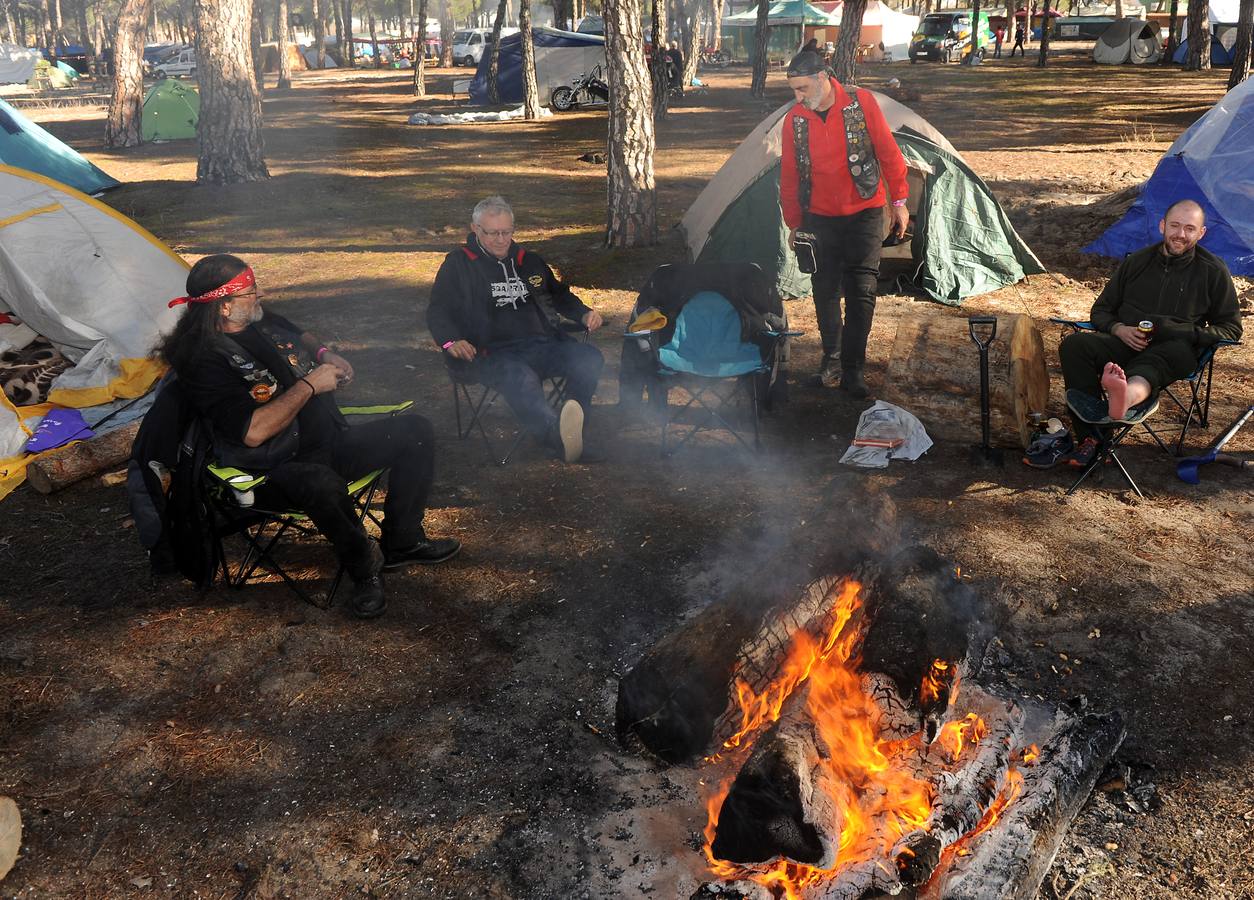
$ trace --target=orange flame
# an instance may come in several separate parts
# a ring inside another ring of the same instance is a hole
[[[941,691],[949,679],[950,664],[939,658],[934,660],[928,673],[924,676],[920,690],[920,703],[925,706],[936,702],[940,697]]]
[[[945,850],[944,855],[966,856],[970,854],[969,844],[980,834],[990,829],[1000,818],[1006,808],[1018,798],[1023,789],[1023,777],[1017,769],[1011,768],[1007,773],[1006,782],[1002,790],[972,831],[965,835]]]
[[[741,729],[723,745],[727,749],[740,748],[755,731],[778,720],[783,703],[801,683],[808,682],[807,713],[831,753],[822,762],[833,785],[839,785],[839,795],[832,798],[841,813],[842,826],[837,853],[837,866],[850,862],[854,847],[861,858],[888,853],[901,835],[926,826],[933,801],[929,785],[906,772],[905,757],[917,749],[912,742],[880,739],[878,724],[881,712],[873,699],[863,691],[855,650],[861,633],[857,628],[841,634],[861,603],[859,583],[846,580],[837,601],[837,620],[821,642],[802,631],[795,635],[781,677],[759,696],[738,679],[736,689],[742,712]],[[711,849],[719,816],[734,777],[727,778],[708,800],[705,853],[714,874],[724,878],[749,878],[790,900],[797,900],[805,886],[831,876],[831,871],[780,860],[765,872],[751,871],[715,858]]]
[[[1022,755],[1022,759],[1025,764],[1032,765],[1038,763],[1040,752],[1037,744],[1033,744],[1025,748]]]
[[[966,743],[978,744],[987,733],[987,727],[983,720],[974,713],[969,713],[963,720],[947,722],[942,728],[937,738],[937,742],[949,752],[952,761],[957,761]]]

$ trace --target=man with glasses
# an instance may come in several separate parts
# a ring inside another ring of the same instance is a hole
[[[523,426],[567,462],[577,462],[583,454],[583,424],[605,361],[596,346],[576,340],[559,328],[562,317],[592,332],[603,324],[600,314],[583,304],[537,254],[514,243],[514,216],[511,206],[498,195],[481,200],[473,209],[471,231],[462,247],[448,254],[437,274],[428,305],[427,324],[457,380],[480,382],[501,392]],[[553,376],[566,378],[566,399],[556,411],[547,403],[542,381]]]

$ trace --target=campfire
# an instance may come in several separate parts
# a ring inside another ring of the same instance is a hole
[[[1033,896],[1076,813],[1124,736],[1119,714],[1100,716],[1022,696],[1005,678],[987,607],[950,564],[923,548],[865,558],[856,565],[778,595],[755,617],[742,596],[714,605],[656,646],[621,682],[617,715],[620,740],[668,762],[697,765],[707,792],[703,848],[709,879],[693,897],[740,896],[794,900],[843,900],[901,895],[922,898],[986,898]]]

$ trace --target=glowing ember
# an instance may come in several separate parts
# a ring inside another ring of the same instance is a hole
[[[974,713],[970,713],[962,720],[946,723],[937,737],[937,742],[948,751],[951,759],[956,762],[961,754],[963,748],[966,743],[978,744],[987,733],[987,725]]]
[[[971,853],[969,845],[974,838],[991,828],[999,819],[1007,807],[1017,799],[1023,788],[1023,776],[1014,768],[1008,770],[1005,784],[1001,792],[973,830],[946,849],[945,855],[967,856]]]
[[[1040,750],[1036,744],[1032,744],[1023,750],[1022,759],[1025,764],[1034,765],[1039,761]]]
[[[753,732],[778,720],[784,702],[802,682],[808,682],[807,713],[831,753],[823,761],[833,784],[841,785],[840,795],[832,798],[841,813],[842,826],[834,869],[824,869],[780,860],[766,871],[751,871],[715,858],[712,851],[719,815],[734,777],[727,778],[707,803],[708,819],[705,831],[705,852],[713,873],[722,878],[748,878],[771,889],[778,896],[796,900],[806,886],[832,876],[835,869],[855,860],[888,855],[899,837],[926,827],[933,800],[930,785],[908,772],[908,759],[917,753],[917,743],[879,738],[881,712],[874,700],[863,691],[855,650],[862,633],[857,628],[844,635],[845,626],[861,605],[861,585],[848,580],[843,583],[833,627],[820,642],[803,632],[794,635],[782,676],[760,697],[738,679],[735,688],[742,712],[742,727],[724,746],[727,750],[742,747]]]
[[[949,681],[951,666],[945,661],[941,659],[934,660],[928,673],[924,678],[920,690],[920,704],[925,706],[938,702],[942,690]]]

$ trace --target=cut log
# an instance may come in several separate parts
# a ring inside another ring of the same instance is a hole
[[[913,313],[899,322],[881,398],[909,410],[920,419],[931,436],[977,444],[981,439],[980,383],[979,350],[969,336],[967,319],[959,316]],[[1030,439],[1029,412],[1046,412],[1050,388],[1042,337],[1030,318],[1022,315],[999,316],[996,336],[989,347],[990,423],[992,445],[1027,448]]]
[[[16,804],[13,800],[7,797],[0,797],[0,881],[4,878],[12,868],[17,859],[21,843],[22,826],[20,813]]]
[[[831,589],[845,573],[872,581],[878,561],[901,539],[893,503],[885,495],[872,493],[860,498],[831,498],[823,506],[831,521],[812,520],[783,543],[789,549],[766,561],[730,594],[718,599],[656,644],[620,681],[616,713],[617,734],[624,746],[640,746],[669,763],[689,762],[718,748],[740,722],[733,686],[736,676],[754,685],[771,681],[797,627],[817,632],[830,612]],[[858,528],[851,529],[847,520],[851,509],[857,509]],[[815,580],[814,572],[837,573],[834,577]],[[843,536],[834,548],[830,546],[833,533]]]
[[[1038,764],[1018,770],[1024,775],[1023,794],[1009,806],[995,825],[969,842],[967,855],[954,856],[918,894],[918,900],[1025,900],[1035,897],[1076,814],[1090,794],[1099,775],[1121,743],[1125,733],[1122,717],[1116,712],[1105,715],[1092,715],[1070,722],[1042,747]]]
[[[44,453],[27,466],[26,476],[33,489],[42,494],[49,494],[76,482],[126,462],[129,457],[140,423],[136,421],[99,436]]]

